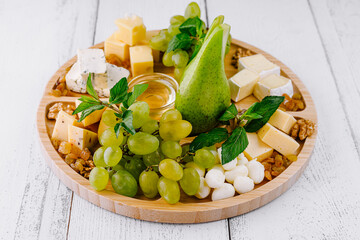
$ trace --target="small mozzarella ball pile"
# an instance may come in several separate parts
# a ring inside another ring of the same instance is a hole
[[[210,193],[212,201],[233,197],[236,191],[239,194],[243,194],[254,189],[255,184],[258,184],[262,182],[264,178],[264,166],[255,159],[248,161],[248,160],[243,153],[233,160],[223,165],[221,163],[221,148],[211,151],[214,155],[217,163],[212,167],[206,170],[196,165],[195,163],[191,162],[193,168],[197,170],[200,176],[200,186],[198,191],[195,196],[200,199],[207,198]],[[212,194],[211,189],[213,189]]]

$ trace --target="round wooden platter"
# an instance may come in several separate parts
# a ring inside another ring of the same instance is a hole
[[[37,116],[37,126],[44,156],[46,161],[52,170],[64,184],[81,197],[98,206],[110,211],[133,218],[156,222],[177,223],[197,223],[213,221],[236,216],[253,210],[266,204],[279,196],[292,186],[302,173],[307,165],[316,141],[316,132],[302,143],[297,162],[292,163],[285,171],[271,181],[264,181],[260,184],[256,185],[255,189],[245,194],[237,195],[231,198],[215,201],[211,201],[210,197],[202,200],[182,194],[180,202],[174,205],[167,204],[162,198],[148,199],[140,195],[132,198],[116,194],[109,183],[105,191],[98,192],[92,189],[88,180],[77,173],[63,160],[51,144],[50,138],[55,120],[48,120],[46,116],[50,106],[57,102],[64,102],[73,103],[78,98],[79,94],[74,93],[70,96],[56,97],[52,96],[51,92],[57,80],[65,75],[68,68],[77,61],[75,56],[60,68],[52,77],[48,83],[38,109]],[[269,54],[253,46],[238,40],[233,40],[231,48],[225,59],[225,69],[228,78],[238,71],[230,64],[232,55],[238,47],[248,49],[254,54],[261,53],[269,60],[281,67],[281,75],[290,78],[293,82],[295,92],[301,93],[306,105],[305,110],[290,113],[296,118],[305,118],[317,123],[317,113],[312,98],[304,85],[294,73],[284,64]],[[247,108],[257,100],[252,95],[236,104],[238,108]],[[153,71],[166,73],[172,75],[173,68],[166,68],[160,63],[156,63]],[[103,42],[92,47],[93,48],[103,48]]]

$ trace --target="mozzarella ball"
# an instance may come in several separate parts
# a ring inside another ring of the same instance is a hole
[[[197,198],[201,199],[205,198],[209,195],[211,190],[209,186],[207,184],[204,177],[200,177],[200,185],[198,190],[196,194],[195,195]]]
[[[235,195],[235,190],[232,184],[226,183],[225,183],[219,188],[217,188],[213,191],[212,196],[212,200],[214,201],[227,198],[232,197]]]
[[[194,162],[189,162],[187,163],[186,163],[185,167],[188,168],[190,167],[195,169],[198,173],[200,177],[204,177],[205,173],[205,168],[199,166]]]
[[[236,167],[237,163],[237,159],[236,158],[231,161],[227,163],[222,165],[224,169],[224,170],[228,171],[234,169]]]
[[[205,180],[208,186],[212,188],[217,188],[221,186],[225,181],[225,176],[220,170],[214,169],[210,169],[212,170],[208,171],[205,177]]]
[[[252,160],[246,165],[248,168],[248,176],[253,180],[255,184],[258,184],[262,182],[264,178],[264,170],[265,170],[263,165],[255,159],[253,160]]]
[[[224,175],[225,172],[221,164],[215,164],[214,166],[209,169],[209,170],[214,169],[218,170],[222,172]]]
[[[237,160],[238,158],[237,163],[237,165],[244,165],[248,163],[248,159],[245,157],[244,153],[242,153],[238,155]]]
[[[241,176],[248,176],[248,168],[244,165],[239,165],[241,166],[237,166],[233,169],[225,172],[225,178],[227,182],[232,183],[233,183],[236,177]]]
[[[254,181],[250,178],[246,176],[240,176],[236,177],[233,184],[236,191],[237,192],[240,194],[242,194],[250,191],[254,189]]]
[[[220,157],[217,151],[215,150],[210,150],[213,154],[215,157],[215,164],[217,164],[221,163]]]

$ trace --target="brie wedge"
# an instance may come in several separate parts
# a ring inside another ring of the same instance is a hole
[[[236,102],[237,102],[243,99],[252,94],[255,86],[259,79],[259,74],[255,72],[251,71],[247,69],[243,69],[229,79],[229,83],[231,95],[232,100]]]
[[[266,59],[262,54],[257,54],[255,55],[239,58],[239,70],[246,68],[252,71],[256,72],[260,75],[260,79],[261,79],[269,75],[274,74],[280,75],[280,67]]]
[[[283,96],[281,95],[286,94],[292,97],[293,95],[293,87],[292,82],[290,79],[274,74],[271,75],[266,77],[260,80],[255,86],[253,94],[260,102],[265,96]]]

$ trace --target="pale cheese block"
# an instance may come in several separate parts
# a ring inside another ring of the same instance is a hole
[[[115,22],[119,29],[119,35],[116,37],[120,40],[130,45],[131,46],[138,44],[146,38],[146,29],[143,23],[143,21],[141,17],[134,15],[130,16],[128,16],[124,18],[118,19]]]
[[[104,45],[104,50],[105,56],[107,59],[110,55],[114,55],[116,56],[122,61],[126,61],[130,60],[129,49],[129,45],[119,39],[120,31],[119,33],[119,30],[117,31],[107,39],[105,40]]]
[[[141,45],[143,46],[138,46],[130,47],[130,58],[132,75],[135,76],[142,74],[148,73],[152,73],[153,71],[154,62],[152,54],[152,50],[149,46]]]
[[[97,142],[97,134],[91,131],[81,128],[74,126],[69,125],[68,130],[68,142],[72,143],[75,146],[82,150],[86,148],[90,148],[94,146]]]
[[[146,34],[146,39],[142,41],[139,45],[150,45],[150,41],[152,38],[154,36],[158,34],[156,31],[147,31]],[[160,60],[160,51],[155,49],[152,49],[152,53],[154,61],[155,62],[160,62],[161,58]]]
[[[285,77],[274,74],[272,74],[260,80],[255,86],[253,94],[260,102],[264,97],[269,96],[281,96],[284,94],[286,94],[291,97],[293,96],[293,88],[292,81],[289,79]]]
[[[247,69],[243,69],[229,79],[229,83],[231,95],[232,100],[236,102],[237,102],[245,98],[253,93],[254,88],[260,77],[258,73],[252,71]]]
[[[275,128],[275,127],[268,123],[267,123],[258,131],[258,135],[261,140],[280,153],[285,156],[287,155],[291,155],[295,154],[298,149],[300,145],[300,144],[293,139],[293,138],[281,131]]]
[[[261,79],[269,75],[274,74],[280,75],[280,67],[267,59],[261,54],[255,54],[257,55],[253,55],[245,57],[239,58],[238,64],[239,70],[246,68],[255,72],[259,73]]]
[[[291,115],[279,109],[276,110],[276,111],[271,117],[268,122],[268,123],[281,130],[287,134],[289,134],[292,128],[296,122],[296,119]]]
[[[80,93],[86,93],[86,80],[88,79],[83,78],[80,71],[80,66],[78,62],[75,62],[65,77],[66,81],[66,85],[69,90]]]
[[[104,109],[98,110],[95,111],[86,117],[85,118],[82,122],[84,126],[85,127],[100,121],[102,114],[105,110],[105,107]],[[76,107],[78,107],[80,105],[81,101],[77,99],[75,102]],[[81,117],[81,113],[79,113],[77,114],[79,118]]]
[[[61,141],[68,141],[68,126],[76,124],[76,120],[75,116],[70,115],[64,111],[62,110],[60,111],[59,111],[54,128],[52,133],[52,137],[50,138],[55,139]]]
[[[256,159],[259,161],[261,161],[267,158],[271,157],[271,156],[273,152],[273,148],[268,145],[262,141],[261,140],[256,133],[247,133],[246,132],[249,143],[247,147],[244,151],[244,154],[248,160]]]

